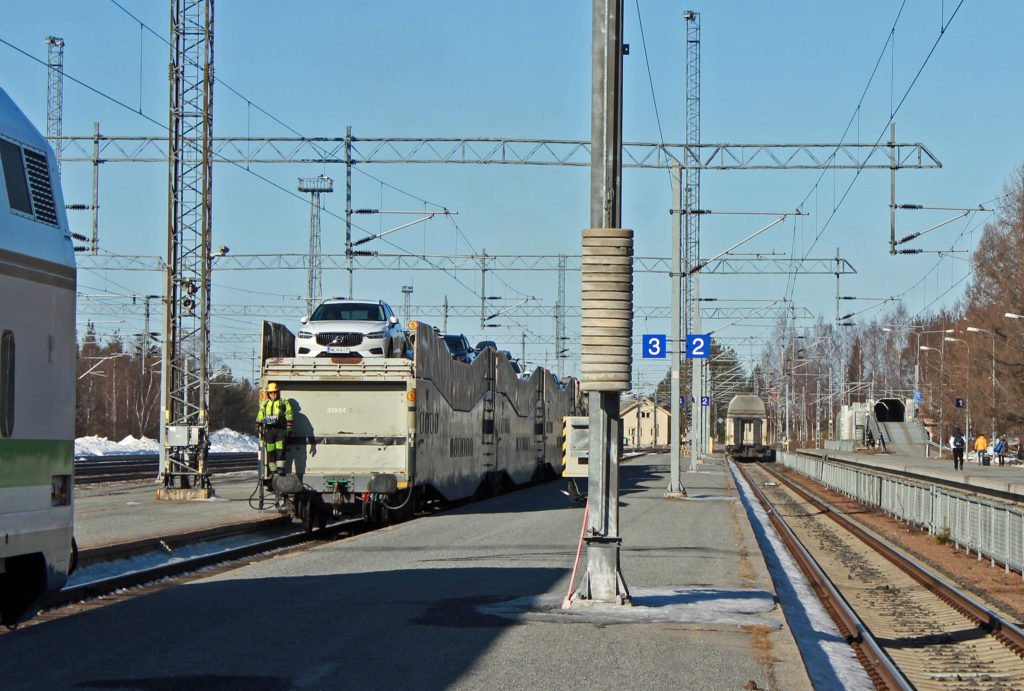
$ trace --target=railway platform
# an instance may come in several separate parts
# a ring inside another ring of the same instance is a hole
[[[1018,465],[980,465],[974,461],[974,452],[968,452],[962,470],[954,470],[951,457],[937,458],[928,458],[886,453],[868,454],[810,448],[798,449],[799,453],[822,456],[847,463],[894,473],[918,480],[956,487],[1014,502],[1024,504],[1024,466]]]
[[[3,639],[6,651],[23,662],[4,675],[7,688],[148,688],[181,682],[196,688],[360,688],[415,685],[419,688],[601,688],[798,689],[843,687],[848,677],[822,662],[820,651],[828,646],[845,647],[841,639],[811,614],[783,609],[792,587],[775,588],[778,565],[761,551],[764,538],[723,458],[710,457],[683,477],[686,499],[667,499],[668,457],[663,455],[633,459],[621,469],[621,568],[635,602],[629,613],[596,618],[575,607],[567,614],[558,606],[567,592],[584,510],[568,501],[558,480],[389,527],[268,557],[189,582],[14,632]],[[129,492],[79,499],[81,529],[106,541],[141,534],[143,526],[124,526],[148,511],[175,511],[171,504],[147,507]],[[222,520],[258,520],[245,501],[255,482],[241,482],[234,491],[222,481],[217,489]],[[175,512],[152,517],[161,530],[193,521]],[[809,649],[803,639],[812,627],[819,630]],[[73,640],[76,655],[60,655]],[[61,656],[61,666],[46,663]]]

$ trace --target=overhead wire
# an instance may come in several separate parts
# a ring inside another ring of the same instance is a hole
[[[244,101],[250,107],[254,108],[292,133],[308,141],[313,148],[322,154],[326,153],[324,149],[311,141],[303,134],[253,101],[222,79],[215,76],[214,82],[223,86]],[[449,208],[443,205],[432,202],[390,183],[359,168],[352,168],[357,173],[363,175],[377,182],[382,186],[421,202],[442,209]],[[161,34],[157,32],[115,0],[109,1],[169,47],[171,43]],[[423,257],[417,253],[411,252],[389,241],[385,241],[393,247],[412,256]],[[340,220],[345,218],[326,209],[321,209],[322,213]],[[364,232],[368,235],[375,234],[353,222],[352,227]],[[294,196],[306,201],[302,196],[289,190],[285,190]],[[475,291],[456,279],[457,283],[468,289],[475,295]],[[247,166],[243,170],[252,171]],[[267,181],[262,176],[256,176]],[[453,274],[447,274],[453,278]]]
[[[64,77],[102,98],[131,112],[166,131],[167,126],[148,115],[137,110],[123,101],[91,85],[64,71]],[[304,204],[309,204],[309,200],[297,192],[291,190],[245,166],[216,154],[217,160],[228,163],[280,191],[299,200]],[[476,297],[480,297],[476,289],[468,285],[451,272],[438,265],[427,257],[407,250],[389,239],[377,238],[400,252],[419,259],[450,277]],[[47,63],[0,36],[0,42],[31,60],[48,67]],[[376,234],[356,223],[351,223],[352,227],[357,229],[369,236]],[[321,212],[343,221],[344,217],[325,209]],[[394,186],[387,185],[397,190]]]
[[[658,130],[660,144],[663,149],[665,143],[655,89],[653,82],[653,76],[650,64],[639,1],[635,0],[635,4],[644,57],[650,89],[654,113]],[[671,173],[669,170],[669,179],[671,183]]]
[[[905,102],[933,55],[949,26],[958,13],[965,0],[961,0],[943,26],[917,71],[895,107],[890,106],[890,115],[873,144],[876,147],[885,135],[886,131]],[[810,245],[806,250],[801,259],[806,259],[831,224],[866,166],[867,159],[856,168],[849,184],[838,201],[834,203],[833,210],[825,222],[817,231]],[[867,90],[877,71],[878,65],[886,49],[890,47],[894,40],[895,30],[907,1],[903,0],[887,39],[859,102],[854,111],[856,116],[860,109]],[[794,272],[791,276],[786,293],[787,297],[792,298],[798,274]],[[805,203],[812,193],[816,190],[821,179],[827,171],[823,171],[818,180],[802,201],[801,206]],[[843,136],[847,133],[854,119],[852,115]],[[829,158],[833,158],[838,151],[838,147]]]

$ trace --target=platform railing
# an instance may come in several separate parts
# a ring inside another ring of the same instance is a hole
[[[1003,564],[1006,571],[1015,570],[1024,575],[1024,512],[1018,509],[985,501],[933,484],[924,484],[884,475],[864,468],[830,462],[827,458],[817,458],[781,452],[777,455],[779,462],[837,492],[926,530],[938,540],[952,543],[969,554],[974,551],[979,561],[988,558],[993,566],[998,562]]]

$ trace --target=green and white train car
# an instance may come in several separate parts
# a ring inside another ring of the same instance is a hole
[[[75,308],[76,270],[72,238],[68,226],[54,153],[46,140],[4,91],[0,89],[0,328],[0,623],[11,626],[34,614],[47,593],[61,589],[73,564],[73,457],[75,405]]]

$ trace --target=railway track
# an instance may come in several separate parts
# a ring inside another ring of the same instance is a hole
[[[159,472],[159,457],[155,454],[126,454],[122,455],[97,457],[75,456],[75,484],[86,484],[125,481],[156,478]],[[222,453],[212,453],[208,456],[207,463],[210,472],[214,474],[258,469],[258,457],[256,453],[248,452],[226,452]]]
[[[880,688],[955,689],[1003,689],[1024,687],[1024,633],[1012,623],[985,607],[905,554],[882,541],[834,507],[776,471],[763,466],[742,466],[739,471],[745,475],[816,590]]]

